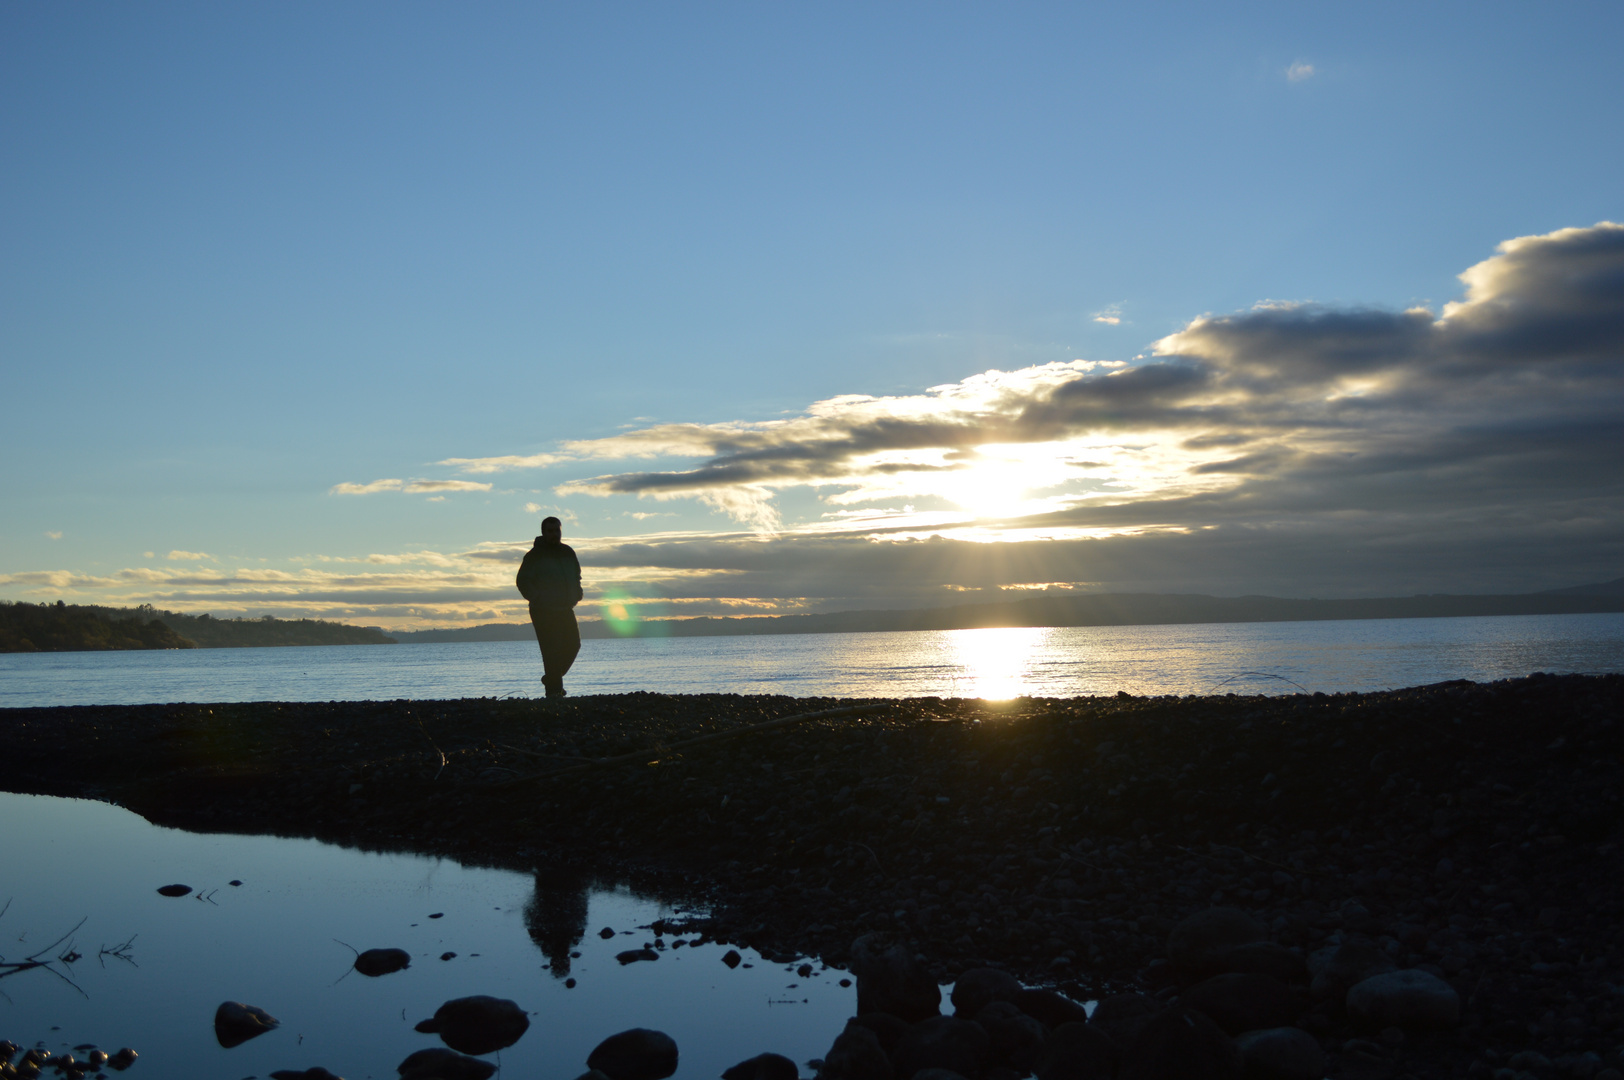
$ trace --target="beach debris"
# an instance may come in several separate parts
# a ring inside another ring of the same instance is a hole
[[[419,1022],[414,1029],[424,1033],[436,1033],[447,1046],[466,1054],[480,1055],[500,1050],[517,1042],[530,1026],[528,1016],[514,1001],[483,995],[477,995],[448,1001],[439,1007],[432,1018]]]
[[[587,1060],[588,1068],[600,1071],[612,1080],[664,1080],[676,1071],[678,1064],[678,1049],[674,1040],[663,1032],[642,1028],[634,1028],[613,1035],[603,1041],[592,1051]]]
[[[214,1020],[214,1029],[219,1044],[224,1048],[230,1049],[261,1035],[279,1026],[280,1022],[263,1009],[239,1002],[225,1001],[218,1007]]]

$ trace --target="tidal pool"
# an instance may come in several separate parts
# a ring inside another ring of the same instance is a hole
[[[356,851],[310,840],[186,832],[158,827],[119,807],[91,801],[0,793],[0,960],[16,962],[74,931],[45,954],[50,967],[0,975],[0,1037],[60,1054],[90,1043],[110,1053],[127,1045],[142,1055],[124,1077],[265,1078],[273,1071],[321,1066],[348,1080],[394,1078],[401,1059],[440,1040],[412,1029],[448,999],[479,994],[513,999],[530,1014],[531,1027],[517,1044],[487,1057],[506,1077],[577,1077],[594,1045],[632,1026],[654,1028],[673,1036],[681,1052],[677,1077],[712,1078],[743,1059],[771,1050],[804,1064],[825,1052],[855,1008],[855,989],[838,985],[844,973],[813,961],[809,978],[746,950],[736,970],[722,963],[727,946],[681,944],[693,935],[665,936],[655,961],[618,964],[615,954],[656,942],[649,923],[684,914],[661,902],[542,869],[531,875],[462,866],[453,860]],[[211,1022],[224,1000],[258,1006],[282,1021],[279,1028],[229,1050],[218,1045]],[[403,948],[412,958],[408,969],[371,979],[352,970],[352,949]],[[193,893],[173,899],[156,892],[170,883],[190,885]]]

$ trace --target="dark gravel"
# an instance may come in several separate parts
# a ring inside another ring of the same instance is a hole
[[[689,927],[781,959],[810,954],[841,965],[859,933],[884,929],[907,937],[939,979],[988,964],[1081,998],[1135,988],[1170,998],[1178,987],[1163,958],[1169,929],[1181,918],[1214,904],[1244,908],[1263,921],[1278,943],[1305,953],[1362,934],[1401,967],[1425,967],[1452,983],[1466,1008],[1458,1030],[1383,1040],[1354,1030],[1334,1008],[1315,1007],[1300,1021],[1331,1053],[1333,1075],[1489,1075],[1509,1062],[1530,1075],[1599,1076],[1624,1065],[1624,938],[1620,864],[1624,677],[1537,676],[1491,684],[1452,683],[1378,694],[1021,700],[1005,704],[933,699],[862,702],[776,697],[632,695],[574,698],[560,705],[500,700],[154,706],[0,710],[6,789],[111,799],[161,823],[205,830],[267,832],[434,853],[523,870],[552,866],[625,878],[669,896],[711,904],[714,917]],[[779,717],[856,704],[875,706],[868,715],[817,720],[668,752],[662,746]],[[512,782],[580,761],[639,751],[638,762]]]

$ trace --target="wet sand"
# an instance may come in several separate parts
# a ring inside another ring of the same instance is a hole
[[[595,872],[714,908],[702,930],[775,956],[812,955],[843,964],[857,935],[880,929],[905,936],[941,980],[989,963],[1080,998],[1136,989],[1170,998],[1178,982],[1162,958],[1174,923],[1213,904],[1243,908],[1265,923],[1276,942],[1304,953],[1362,934],[1404,967],[1427,967],[1452,983],[1465,1006],[1461,1027],[1392,1044],[1366,1043],[1334,1006],[1310,1003],[1301,1025],[1323,1040],[1337,1069],[1430,1077],[1503,1066],[1514,1052],[1535,1049],[1580,1071],[1623,1064],[1624,1006],[1616,990],[1624,955],[1619,844],[1624,838],[1624,677],[1536,677],[1490,684],[1456,683],[1377,694],[979,701],[924,699],[865,701],[777,697],[621,695],[542,702],[491,700],[0,709],[5,789],[113,800],[159,823],[201,830],[311,836],[371,848],[447,854],[473,864]],[[864,709],[678,746],[779,718],[854,706]]]

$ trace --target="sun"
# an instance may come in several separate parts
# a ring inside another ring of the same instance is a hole
[[[995,518],[1015,516],[1022,513],[1027,503],[1028,487],[1020,471],[1009,463],[1000,462],[977,465],[951,475],[944,485],[942,496],[979,518]]]

